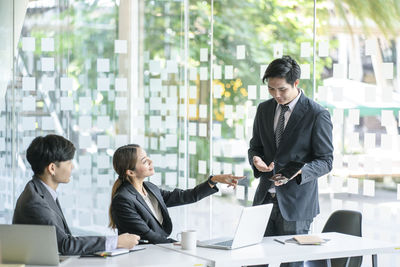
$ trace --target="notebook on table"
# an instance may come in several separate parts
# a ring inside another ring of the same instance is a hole
[[[257,244],[261,242],[264,236],[265,231],[272,209],[273,204],[267,204],[256,206],[243,208],[239,221],[237,225],[234,237],[226,238],[221,238],[203,241],[198,241],[197,245],[200,247],[223,249],[229,250],[243,247]]]

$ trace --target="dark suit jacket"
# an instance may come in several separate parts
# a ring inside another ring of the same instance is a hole
[[[26,224],[49,225],[54,225],[56,229],[57,240],[58,244],[58,249],[61,254],[70,255],[91,254],[97,251],[105,251],[105,237],[76,237],[72,236],[62,212],[58,207],[47,188],[41,183],[40,178],[33,177],[33,179],[29,181],[17,201],[13,217],[13,224]]]
[[[260,177],[260,181],[254,198],[253,205],[259,205],[263,203],[270,187],[272,182],[268,180],[281,168],[290,161],[299,161],[307,163],[302,169],[302,174],[291,180],[285,185],[276,187],[277,198],[280,210],[284,219],[288,221],[307,220],[311,220],[319,213],[318,190],[317,178],[329,172],[332,168],[333,153],[332,136],[332,125],[329,112],[312,100],[305,96],[303,91],[287,123],[278,149],[276,147],[274,133],[274,119],[277,102],[273,98],[261,103],[258,107],[253,127],[253,136],[250,142],[250,147],[248,153],[249,161],[253,168],[255,177]],[[266,164],[275,163],[275,167],[273,171],[265,173],[259,172],[253,165],[253,156],[260,156]]]
[[[126,233],[138,234],[143,240],[147,240],[151,243],[168,243],[174,241],[168,238],[172,230],[172,223],[167,208],[175,206],[193,203],[218,191],[218,189],[215,185],[212,189],[207,182],[198,185],[192,189],[185,190],[177,189],[170,191],[162,190],[152,183],[148,182],[144,182],[145,189],[149,192],[154,195],[158,202],[163,216],[163,222],[161,226],[140,194],[129,182],[124,182],[117,191],[112,201],[112,217],[118,229],[119,234]]]

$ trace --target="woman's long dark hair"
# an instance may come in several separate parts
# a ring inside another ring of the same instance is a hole
[[[117,191],[124,181],[128,181],[132,184],[133,183],[132,178],[127,175],[126,172],[128,170],[135,170],[137,159],[137,149],[141,147],[136,144],[130,144],[118,148],[115,152],[113,156],[113,167],[115,171],[118,175],[118,179],[114,183],[112,190],[111,197],[111,201],[109,209],[109,227],[115,230],[116,225],[112,217],[112,201]]]

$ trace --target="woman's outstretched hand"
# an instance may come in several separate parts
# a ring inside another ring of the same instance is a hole
[[[238,180],[245,178],[245,176],[235,176],[231,174],[222,174],[220,175],[215,175],[210,179],[213,181],[211,182],[228,184],[228,187],[231,186],[235,189],[238,183]]]

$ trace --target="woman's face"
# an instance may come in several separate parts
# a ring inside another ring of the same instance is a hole
[[[154,175],[154,170],[152,161],[147,155],[145,151],[141,148],[137,148],[137,160],[135,168],[135,173],[137,178],[145,178]]]

